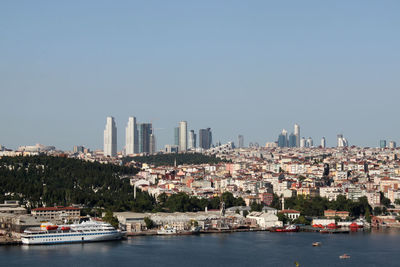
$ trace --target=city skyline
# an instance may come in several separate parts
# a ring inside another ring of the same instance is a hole
[[[0,143],[4,148],[15,149],[18,147],[25,145],[39,144],[54,145],[59,149],[66,150],[73,150],[74,146],[80,146],[96,150],[101,149],[108,155],[114,154],[123,151],[127,154],[133,154],[138,153],[163,151],[166,145],[175,145],[179,147],[181,141],[180,132],[186,132],[185,144],[186,148],[184,151],[193,148],[190,144],[195,144],[194,148],[201,148],[201,131],[207,131],[207,137],[211,132],[211,128],[199,129],[199,134],[196,134],[194,130],[189,130],[187,121],[180,121],[178,127],[171,127],[174,131],[174,135],[173,139],[169,138],[168,142],[160,144],[156,143],[156,135],[152,123],[138,123],[135,116],[129,116],[127,124],[122,134],[116,129],[123,126],[118,124],[116,119],[112,116],[107,116],[105,130],[103,127],[103,142],[102,147],[93,147],[89,146],[84,143],[72,144],[71,147],[58,147],[56,144],[43,142],[34,142],[30,144],[19,143],[16,147],[11,147],[4,144]],[[342,133],[335,134],[335,138],[328,141],[325,135],[320,137],[310,136],[300,136],[300,123],[294,123],[294,131],[290,132],[284,129],[280,135],[285,134],[284,146],[291,147],[317,147],[323,144],[327,147],[347,146],[372,147],[383,147],[381,143],[385,142],[385,147],[395,148],[398,141],[388,138],[383,138],[377,139],[374,145],[368,146],[357,145],[343,137]],[[279,137],[274,139],[266,140],[259,142],[260,146],[263,147],[268,143],[275,142],[279,148]],[[232,142],[239,147],[239,140],[225,138],[225,143]],[[213,141],[224,143],[223,141],[211,139],[211,143],[207,143],[206,147],[211,147]],[[259,143],[252,140],[244,144],[245,148],[251,143]],[[130,148],[127,149],[128,145],[132,146],[134,153],[130,153]],[[299,145],[294,146],[299,138]],[[166,131],[169,128],[159,128]],[[237,135],[240,137],[244,139],[244,135]],[[191,134],[195,138],[191,140]],[[293,134],[293,141],[290,140]],[[141,131],[139,126],[143,126]]]
[[[292,2],[288,4],[277,2],[227,2],[204,1],[197,3],[170,1],[156,5],[145,2],[124,2],[117,7],[111,3],[88,0],[78,7],[69,3],[27,2],[4,1],[1,6],[0,24],[4,25],[0,47],[0,89],[4,100],[0,106],[0,144],[10,148],[36,143],[51,144],[64,150],[78,144],[100,149],[105,117],[111,114],[116,120],[118,127],[122,130],[130,113],[144,121],[153,123],[159,149],[171,142],[171,127],[184,118],[192,129],[212,128],[214,141],[236,141],[238,133],[245,136],[246,143],[263,143],[276,140],[277,131],[295,123],[301,125],[301,136],[313,137],[315,145],[324,135],[328,146],[335,146],[337,133],[343,133],[352,145],[375,147],[382,138],[399,142],[400,125],[393,123],[400,91],[397,87],[400,82],[398,73],[400,36],[396,33],[400,25],[399,2],[378,3],[361,1],[327,3],[318,1]],[[124,130],[118,133],[118,150],[123,149]]]

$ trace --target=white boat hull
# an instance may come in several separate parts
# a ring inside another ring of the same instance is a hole
[[[103,241],[118,240],[122,238],[123,233],[119,231],[112,231],[108,232],[82,233],[75,232],[47,233],[42,235],[28,236],[30,237],[21,236],[22,243],[30,245],[49,244],[73,243],[92,242]]]

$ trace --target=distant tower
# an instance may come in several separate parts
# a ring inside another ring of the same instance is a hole
[[[152,129],[152,124],[150,123],[140,123],[142,124],[138,124],[138,128],[139,144],[139,153],[151,153],[150,148],[151,139]]]
[[[300,147],[302,148],[306,147],[306,140],[303,136],[302,139],[300,141]]]
[[[206,128],[208,129],[200,129],[199,132],[199,147],[203,149],[209,149],[212,145],[212,135],[211,128]]]
[[[344,138],[342,134],[338,134],[337,137],[337,147],[346,147],[348,146],[348,142],[346,138]]]
[[[326,148],[326,141],[325,137],[322,137],[321,142],[321,146],[322,148]]]
[[[289,136],[289,142],[288,146],[291,147],[297,147],[296,143],[297,141],[296,137],[297,138],[295,134],[291,133]]]
[[[117,129],[115,123],[115,121],[113,117],[107,117],[106,128],[105,126],[104,135],[104,156],[108,156],[113,157],[117,155]]]
[[[393,149],[396,148],[396,142],[394,141],[390,141],[389,144],[389,148]]]
[[[182,121],[180,122],[179,123],[179,151],[182,152],[187,151],[188,146],[187,143],[188,139],[187,128],[187,123],[186,121]]]
[[[296,137],[296,147],[300,147],[300,126],[297,124],[295,124],[294,127],[294,134]]]
[[[288,142],[287,131],[284,129],[283,129],[281,134],[278,137],[278,147],[286,147],[288,146]]]
[[[285,201],[283,196],[281,201],[282,205],[282,210],[286,209],[285,208]]]
[[[239,135],[238,138],[238,148],[243,148],[244,146],[244,136],[243,135]]]
[[[380,140],[380,148],[386,148],[386,140]]]
[[[138,133],[137,129],[136,118],[134,117],[129,117],[128,122],[126,129],[126,142],[125,151],[126,155],[128,155],[138,153]]]
[[[195,149],[196,147],[196,135],[194,131],[195,130],[191,130],[189,131],[188,140],[188,149]]]
[[[155,154],[156,150],[156,138],[152,129],[152,133],[150,135],[150,142],[149,153],[154,154]]]
[[[175,127],[174,130],[174,145],[179,146],[179,127]]]
[[[313,139],[310,137],[309,137],[306,142],[306,147],[313,147]]]

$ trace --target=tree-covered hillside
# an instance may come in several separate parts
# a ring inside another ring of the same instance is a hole
[[[227,162],[214,156],[210,156],[199,153],[172,153],[170,154],[161,154],[145,156],[129,157],[125,158],[124,161],[125,162],[133,161],[143,163],[152,164],[156,166],[172,166],[176,163],[177,165],[192,164],[216,164],[222,162]]]
[[[147,194],[138,191],[136,202],[133,198],[133,189],[129,183],[129,179],[121,179],[120,177],[126,175],[132,175],[136,174],[138,170],[134,168],[114,165],[88,162],[79,160],[60,157],[40,156],[34,156],[32,157],[4,157],[0,159],[0,201],[7,199],[18,199],[25,203],[29,202],[34,207],[45,205],[49,206],[58,205],[83,204],[89,207],[102,207],[116,211],[131,210],[141,211],[146,210],[152,210],[154,203],[154,199]]]

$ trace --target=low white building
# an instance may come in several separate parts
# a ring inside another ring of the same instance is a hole
[[[312,224],[313,225],[319,225],[326,226],[332,223],[335,223],[335,219],[313,219]]]
[[[283,226],[283,222],[278,220],[278,218],[275,214],[268,212],[267,213],[263,212],[251,212],[246,218],[251,220],[255,220],[258,226],[264,229],[266,228],[275,227],[281,227]]]

